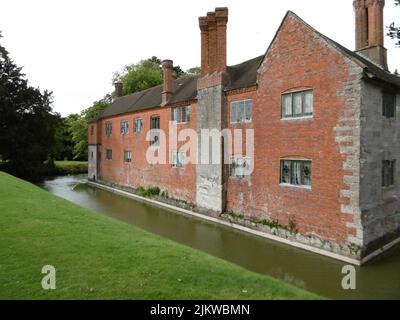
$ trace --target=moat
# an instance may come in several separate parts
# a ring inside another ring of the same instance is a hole
[[[400,299],[400,246],[395,247],[362,267],[357,267],[356,290],[343,290],[341,286],[343,275],[341,271],[345,263],[249,234],[223,226],[193,218],[120,196],[85,184],[86,175],[57,177],[44,181],[41,186],[52,193],[84,207],[113,218],[138,227],[185,245],[192,247],[233,263],[255,272],[278,278],[297,286],[329,298],[338,299]]]

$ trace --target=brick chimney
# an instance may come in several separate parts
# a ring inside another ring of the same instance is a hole
[[[216,70],[217,58],[217,27],[216,23],[215,12],[208,12],[207,15],[207,19],[209,38],[208,54],[209,56],[209,74],[213,74]]]
[[[387,62],[387,51],[384,47],[384,29],[383,12],[385,4],[385,0],[354,0],[353,4],[355,12],[356,26],[356,52],[370,59],[387,70],[388,69]]]
[[[228,8],[224,7],[214,9],[216,12],[208,12],[206,17],[199,17],[199,25],[201,32],[201,77],[218,72],[226,72],[227,56],[227,36]]]
[[[119,81],[114,83],[115,89],[115,98],[118,98],[123,96],[123,83]]]
[[[166,105],[172,94],[173,90],[173,82],[176,78],[176,76],[174,72],[173,71],[173,61],[171,60],[163,60],[162,62],[163,78],[163,84],[162,101],[162,105]]]
[[[202,77],[208,74],[209,72],[209,54],[208,50],[209,44],[209,37],[208,28],[207,17],[199,17],[199,25],[201,32],[201,75]]]
[[[227,60],[227,32],[228,12],[228,8],[224,7],[216,8],[215,13],[217,28],[217,71],[222,72],[226,72]]]

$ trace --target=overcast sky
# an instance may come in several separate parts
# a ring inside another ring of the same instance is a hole
[[[55,99],[54,109],[64,115],[78,112],[90,106],[92,102],[101,98],[113,89],[111,81],[113,72],[120,70],[123,66],[155,55],[163,59],[171,59],[184,69],[200,65],[200,32],[198,26],[198,17],[219,6],[229,6],[228,39],[228,64],[232,65],[257,56],[265,52],[287,10],[292,10],[316,29],[350,49],[354,49],[354,15],[351,0],[322,1],[318,0],[281,0],[277,1],[255,0],[141,0],[0,0],[0,29],[3,35],[1,41],[17,64],[24,67],[24,72],[32,85],[52,91]],[[394,48],[394,42],[386,37],[386,46],[389,52],[388,56],[390,70],[400,69],[400,48]],[[400,8],[395,8],[393,0],[386,0],[385,25],[395,20],[400,23]]]

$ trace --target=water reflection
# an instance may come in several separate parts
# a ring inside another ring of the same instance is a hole
[[[183,244],[203,251],[215,256],[242,266],[250,270],[275,277],[330,298],[347,299],[400,299],[400,246],[388,252],[383,256],[361,268],[357,268],[357,290],[351,291],[346,291],[341,288],[342,270],[343,263],[335,260],[258,237],[236,230],[172,212],[130,199],[125,198],[113,193],[88,186],[84,184],[85,174],[76,176],[59,177],[45,181],[41,186],[51,192],[84,207],[94,210],[100,213],[133,225]]]

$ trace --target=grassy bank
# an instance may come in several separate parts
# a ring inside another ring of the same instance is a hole
[[[269,277],[256,274],[242,268],[134,227],[85,209],[49,193],[33,185],[4,173],[0,173],[0,299],[151,299],[309,299],[317,296]],[[57,289],[45,291],[41,287],[41,270],[44,265],[54,265],[57,271]]]

